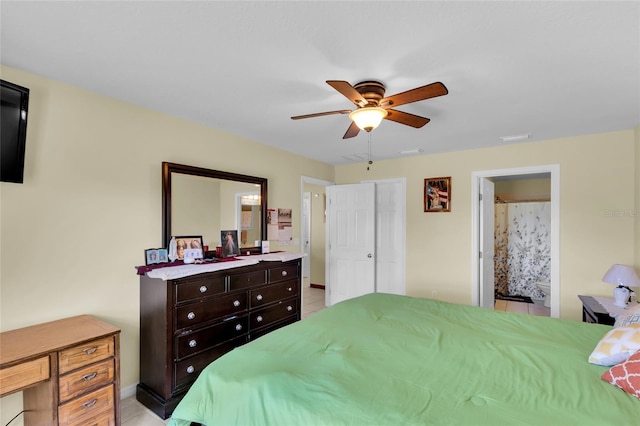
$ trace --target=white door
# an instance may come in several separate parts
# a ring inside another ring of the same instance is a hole
[[[302,260],[303,283],[307,286],[310,284],[310,265],[311,261],[310,252],[311,226],[311,192],[304,192],[303,200],[302,223],[302,250],[306,255]]]
[[[401,179],[376,181],[376,276],[376,292],[406,295],[405,239],[406,233],[406,179]]]
[[[482,178],[480,181],[480,205],[479,210],[480,216],[479,220],[480,224],[479,231],[480,251],[479,255],[480,269],[480,275],[479,279],[481,292],[480,293],[480,306],[489,309],[494,309],[495,300],[494,267],[494,234],[495,230],[494,217],[494,183],[488,179]]]
[[[375,243],[375,183],[363,183],[361,184],[328,186],[327,192],[328,270],[326,290],[326,305],[330,306],[340,301],[370,293],[375,292],[375,266],[376,262]]]

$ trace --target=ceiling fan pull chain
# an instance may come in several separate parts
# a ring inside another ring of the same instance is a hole
[[[372,136],[371,132],[368,132],[368,163],[367,170],[371,169],[370,168],[370,165],[372,165],[371,154],[371,140]]]

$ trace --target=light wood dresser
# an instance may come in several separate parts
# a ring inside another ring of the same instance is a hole
[[[120,425],[120,388],[119,329],[88,315],[82,315],[0,333],[0,397],[23,390],[24,425],[96,425],[103,426]]]

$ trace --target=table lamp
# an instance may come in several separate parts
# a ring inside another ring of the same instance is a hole
[[[640,286],[640,280],[632,266],[618,264],[614,264],[605,274],[602,279],[604,282],[619,286],[614,289],[615,306],[624,307],[629,300],[631,291],[628,287],[636,287]]]

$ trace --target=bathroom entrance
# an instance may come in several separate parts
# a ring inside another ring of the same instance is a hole
[[[549,316],[552,297],[550,288],[551,256],[551,224],[550,193],[551,189],[549,172],[535,175],[502,176],[490,178],[494,184],[494,281],[495,307],[542,316]]]
[[[472,267],[474,271],[472,300],[474,304],[490,309],[510,310],[509,305],[517,307],[518,312],[559,317],[560,312],[559,293],[559,165],[551,165],[521,168],[472,172],[472,184],[473,243]]]

